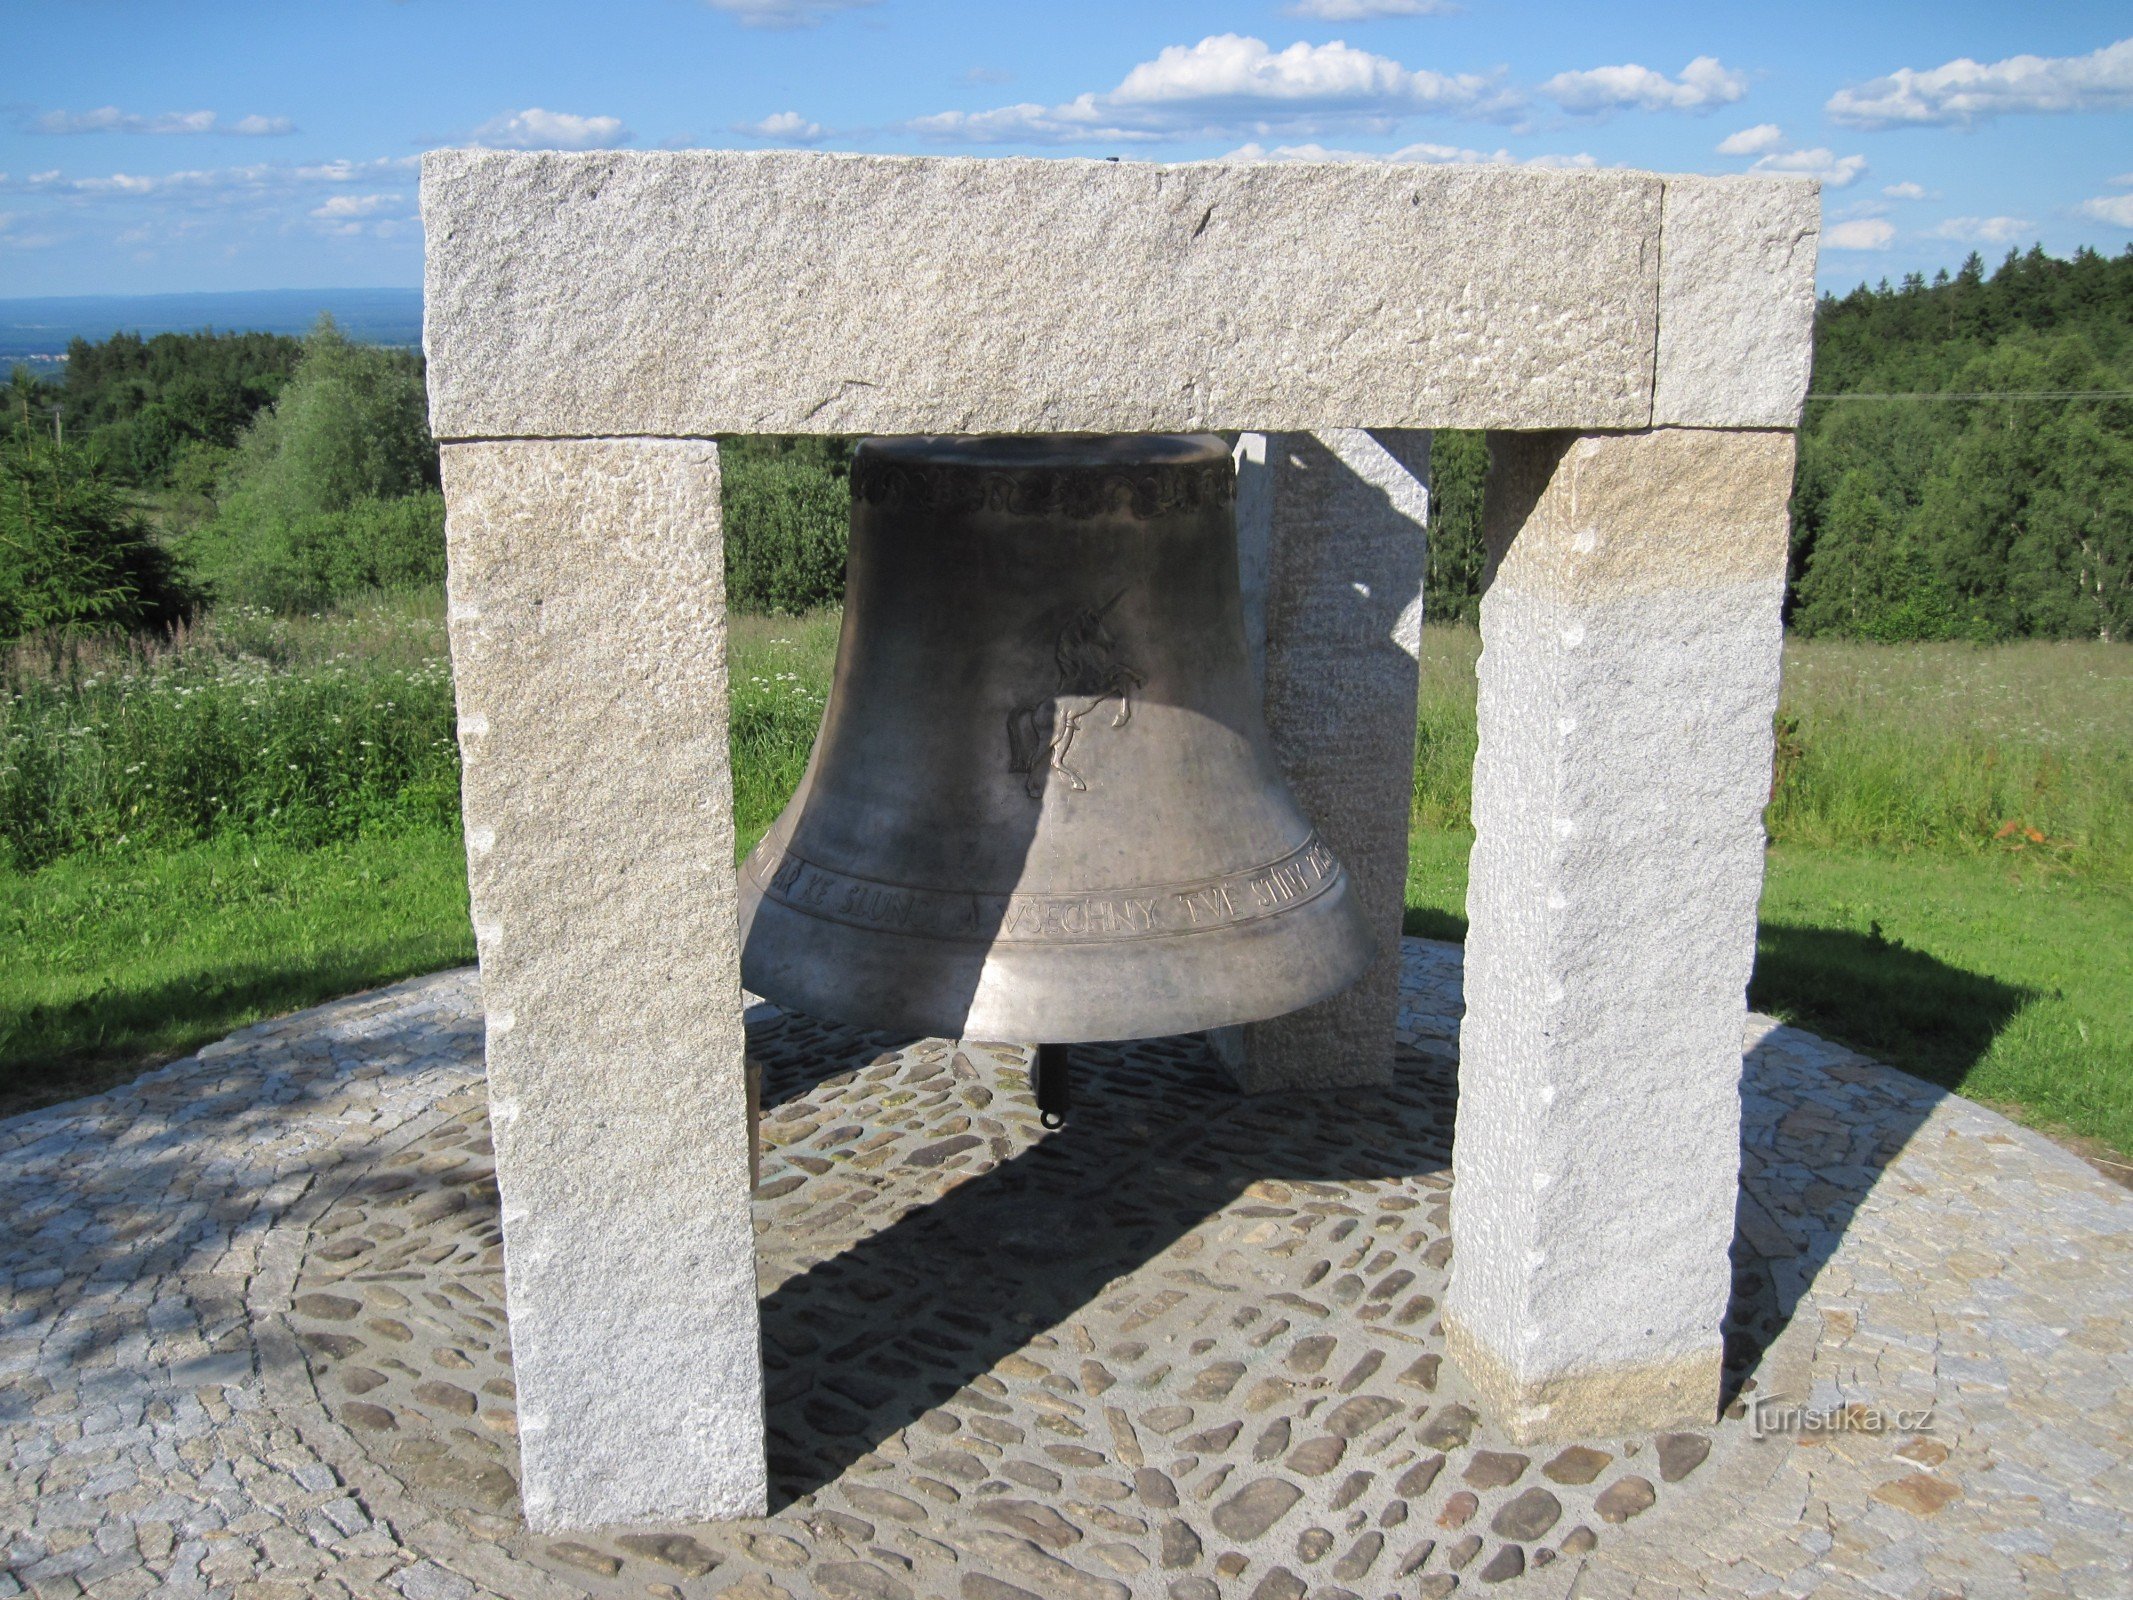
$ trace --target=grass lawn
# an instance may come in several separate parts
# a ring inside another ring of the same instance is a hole
[[[309,849],[232,837],[166,850],[73,855],[33,873],[0,873],[0,1081],[0,1116],[97,1091],[254,1021],[474,957],[458,833],[426,828]]]
[[[165,851],[73,856],[31,874],[0,874],[0,997],[0,1116],[99,1089],[253,1021],[413,974],[472,960],[461,847],[454,833],[416,830],[311,849],[229,838]],[[2133,888],[2088,881],[2032,860],[1778,847],[1770,853],[1753,1004],[2121,1161],[2133,1145]],[[1462,940],[1469,833],[1423,830],[1412,840],[1407,931],[1439,939]]]
[[[2133,892],[2021,857],[1880,852],[1780,845],[1769,852],[1751,1002],[1756,1007],[2004,1111],[2093,1153],[2133,1152]],[[1407,931],[1432,938],[1463,939],[1469,832],[1432,830],[1413,837],[1408,890]]]

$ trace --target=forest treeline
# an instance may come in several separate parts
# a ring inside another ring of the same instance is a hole
[[[1989,274],[1975,254],[1958,271],[1822,297],[1795,487],[1787,620],[1797,632],[1874,639],[2133,638],[2133,246],[2119,255],[2012,253]],[[157,625],[205,601],[313,610],[365,589],[436,581],[443,571],[443,514],[418,354],[352,344],[325,320],[310,337],[206,333],[72,342],[62,379],[38,381],[17,367],[0,424],[0,638]],[[848,439],[723,440],[729,598],[744,611],[799,612],[842,598]],[[1428,611],[1446,621],[1475,615],[1484,567],[1480,522],[1489,460],[1483,435],[1441,431],[1433,449]]]
[[[1823,297],[1817,308],[1813,378],[1802,428],[1793,502],[1787,620],[1795,632],[1879,640],[2133,637],[2133,247],[2113,258],[2083,249],[2069,259],[2013,252],[1989,275],[1974,253],[1959,271]],[[1429,613],[1441,619],[1473,617],[1483,569],[1481,507],[1487,457],[1481,435],[1440,433],[1434,443]]]

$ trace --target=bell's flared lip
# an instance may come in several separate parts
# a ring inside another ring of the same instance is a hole
[[[858,1027],[924,1036],[1069,1043],[1172,1036],[1270,1019],[1328,999],[1356,982],[1375,960],[1379,946],[1344,871],[1330,888],[1280,916],[1142,941],[1040,945],[955,943],[824,921],[764,895],[744,872],[740,882],[741,979],[746,988],[779,1007]]]
[[[1062,434],[878,436],[861,440],[856,455],[891,461],[1001,469],[1040,467],[1124,467],[1213,463],[1229,459],[1230,447],[1219,435],[1205,433],[1139,434],[1066,433]]]

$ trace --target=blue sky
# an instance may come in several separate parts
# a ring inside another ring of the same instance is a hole
[[[796,145],[883,152],[1110,156],[1158,162],[1222,157],[1536,161],[1700,172],[1809,171],[1824,177],[1823,286],[1956,266],[1973,247],[1994,262],[2011,245],[2120,250],[2133,240],[2133,9],[2121,4],[1602,5],[1535,0],[833,0],[283,0],[251,5],[218,0],[0,0],[0,296],[418,284],[415,155],[448,143],[561,148]]]

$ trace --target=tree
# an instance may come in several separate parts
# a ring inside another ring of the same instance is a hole
[[[1475,431],[1439,430],[1431,441],[1427,572],[1425,582],[1425,615],[1429,621],[1476,621],[1486,557],[1482,516],[1488,457],[1485,434]]]
[[[283,514],[339,513],[362,499],[395,499],[438,486],[438,456],[428,429],[425,398],[418,364],[401,353],[350,343],[324,315],[306,341],[301,362],[277,402],[257,418],[241,438],[231,472],[232,495]]]
[[[215,515],[186,545],[218,597],[283,609],[313,609],[363,586],[433,579],[443,571],[443,538],[437,450],[429,434],[420,364],[408,354],[353,344],[322,316],[280,398],[251,423],[221,478]]]
[[[87,449],[22,433],[0,449],[0,641],[40,634],[50,642],[56,659],[66,642],[88,635],[168,625],[184,612],[189,597],[167,552],[154,543],[144,522],[126,507]]]
[[[2036,250],[2013,252],[1990,275],[1974,254],[1946,281],[1824,297],[1817,314],[1814,399],[1802,428],[1794,497],[1790,618],[1801,630],[1879,638],[2128,637],[2133,404],[2111,397],[2133,388],[2133,248],[2113,258],[2086,249],[2063,261]]]

